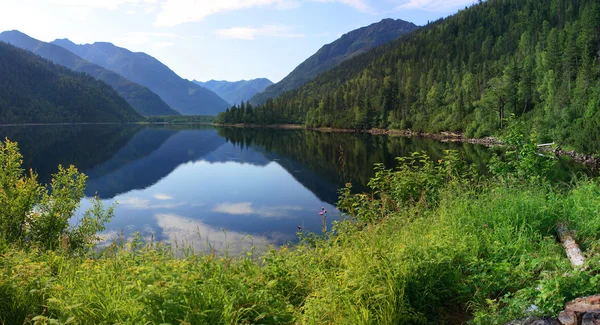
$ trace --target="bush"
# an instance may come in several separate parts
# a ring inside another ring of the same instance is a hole
[[[22,248],[35,247],[44,250],[52,250],[60,248],[75,252],[92,248],[97,239],[97,232],[104,230],[104,224],[112,219],[113,209],[103,210],[100,200],[95,198],[94,208],[86,213],[76,226],[69,226],[69,220],[79,206],[84,194],[86,176],[78,172],[74,165],[67,168],[59,166],[57,173],[53,175],[51,183],[45,186],[37,182],[37,175],[31,170],[27,176],[21,166],[22,158],[16,143],[8,140],[0,145],[0,244],[5,247],[12,245]]]

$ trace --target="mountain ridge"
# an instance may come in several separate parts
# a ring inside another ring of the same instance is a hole
[[[274,84],[268,78],[254,78],[256,79],[242,80],[232,82],[224,80],[214,80],[214,79],[204,82],[194,80],[191,81],[216,93],[230,104],[232,105],[236,105],[249,100],[255,95],[265,90],[269,86]]]
[[[85,59],[105,68],[113,71],[132,81],[147,87],[158,95],[175,110],[184,115],[215,115],[223,111],[230,106],[226,101],[213,92],[190,81],[182,78],[167,66],[157,59],[143,52],[133,52],[127,49],[108,42],[97,42],[90,44],[76,44],[67,39],[58,39],[50,43],[63,47]]]
[[[84,73],[73,71],[65,67],[53,63],[33,53],[4,42],[0,42],[0,70],[2,74],[0,81],[0,122],[5,123],[64,123],[87,122],[132,122],[140,120],[141,116],[109,85]]]
[[[0,33],[0,41],[4,41],[20,48],[27,50],[55,63],[66,67],[74,71],[87,73],[93,77],[106,83],[114,89],[139,113],[144,116],[163,115],[180,115],[170,107],[156,94],[146,87],[130,81],[118,74],[85,60],[77,55],[62,47],[35,39],[17,30],[13,30]]]
[[[267,88],[263,92],[256,95],[249,101],[253,104],[264,104],[268,98],[274,98],[285,92],[299,88],[320,74],[355,56],[366,52],[376,47],[390,42],[401,36],[420,28],[413,23],[398,19],[387,18],[378,22],[354,30],[344,34],[336,40],[323,46],[314,54],[308,58],[299,65],[283,79],[279,82]]]

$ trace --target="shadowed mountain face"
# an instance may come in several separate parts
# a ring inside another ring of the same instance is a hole
[[[392,41],[403,35],[408,34],[419,27],[415,24],[401,20],[385,19],[379,22],[347,33],[337,40],[324,46],[316,53],[303,62],[281,81],[267,88],[264,92],[257,94],[249,101],[254,104],[264,104],[268,98],[273,98],[277,97],[284,92],[298,88],[305,84],[314,78],[319,74],[357,55],[364,53],[373,48]]]
[[[231,106],[240,104],[242,101],[245,102],[252,98],[254,95],[263,91],[269,86],[274,84],[269,79],[263,78],[257,78],[259,79],[243,80],[235,82],[211,80],[207,82],[201,82],[194,80],[193,82],[214,92],[222,98],[226,100]]]
[[[55,123],[78,122],[129,122],[141,120],[141,116],[113,89],[103,82],[82,73],[72,71],[64,67],[52,63],[32,53],[0,41],[0,122],[5,123]]]
[[[124,48],[118,47],[110,43],[98,42],[93,44],[77,45],[67,39],[59,39],[52,42],[76,54],[85,59],[117,73],[132,81],[147,87],[160,96],[168,105],[182,114],[189,115],[215,115],[223,111],[230,106],[226,101],[213,92],[192,82],[180,77],[165,65],[148,54],[132,52]]]
[[[32,52],[46,59],[75,71],[87,73],[96,79],[103,81],[112,87],[120,95],[140,114],[145,116],[162,115],[178,115],[179,113],[170,108],[160,97],[149,89],[126,79],[116,73],[85,60],[64,48],[56,45],[40,41],[18,31],[7,31],[0,34],[0,40],[15,46]]]
[[[96,193],[102,198],[112,198],[120,194],[135,190],[140,190],[151,186],[168,175],[179,166],[186,163],[197,161],[214,151],[225,143],[225,139],[219,136],[216,129],[174,131],[170,130],[159,130],[149,129],[139,133],[122,149],[115,153],[112,159],[98,166],[88,173],[89,179],[87,183],[86,195],[92,195]],[[140,144],[154,150],[147,150],[148,154],[136,159],[130,159],[132,152],[139,150]]]

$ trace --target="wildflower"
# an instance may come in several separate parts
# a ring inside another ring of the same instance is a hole
[[[297,226],[297,227],[300,231],[302,228],[301,226]]]
[[[319,211],[319,215],[322,215],[320,216],[324,215],[324,213],[322,210],[320,213]]]

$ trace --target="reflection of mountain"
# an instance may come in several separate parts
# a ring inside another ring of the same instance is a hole
[[[338,190],[341,185],[319,175],[319,172],[310,169],[302,163],[298,161],[275,152],[264,152],[264,149],[258,148],[269,160],[273,160],[289,172],[291,176],[319,198],[319,200],[326,202],[333,205],[338,201]]]
[[[118,125],[55,125],[51,126],[24,126],[4,127],[0,128],[0,138],[18,142],[23,158],[23,168],[32,169],[38,173],[40,182],[47,183],[51,180],[51,174],[55,173],[59,164],[66,166],[73,164],[84,172],[92,169],[97,165],[110,159],[116,151],[125,146],[128,142],[142,127],[135,125],[129,125],[125,127]]]
[[[292,176],[323,201],[334,204],[338,196],[337,189],[343,187],[345,183],[351,182],[357,191],[368,191],[367,183],[373,175],[374,164],[381,163],[388,167],[396,166],[395,157],[408,157],[411,153],[425,151],[434,160],[442,158],[445,150],[458,150],[468,161],[478,163],[479,168],[485,168],[485,164],[491,156],[491,152],[484,147],[469,144],[445,143],[430,139],[415,139],[403,137],[374,136],[363,134],[331,133],[269,129],[254,129],[222,128],[218,131],[229,141],[242,147],[250,147],[264,154],[267,159],[276,161],[289,172]]]
[[[117,195],[136,189],[144,189],[154,184],[169,174],[178,166],[185,163],[198,160],[216,149],[225,143],[225,139],[219,136],[215,129],[195,130],[188,130],[175,132],[166,130],[157,130],[149,129],[144,132],[139,133],[139,138],[135,139],[124,148],[115,154],[110,160],[88,173],[90,177],[87,186],[86,195],[97,195],[102,198],[112,198]],[[140,159],[129,159],[141,144],[149,148],[155,147],[147,141],[161,141],[165,135],[169,137],[149,154]]]

